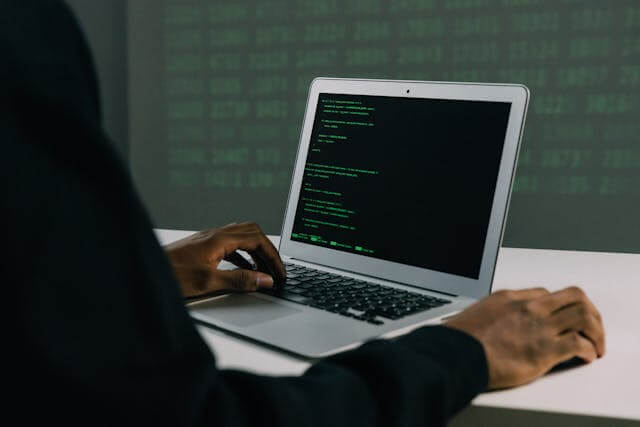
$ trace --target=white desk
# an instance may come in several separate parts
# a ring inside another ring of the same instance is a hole
[[[500,251],[493,290],[508,288],[515,289],[541,285],[551,290],[557,290],[571,284],[578,284],[586,291],[601,312],[604,320],[607,340],[606,356],[588,365],[548,375],[531,384],[515,389],[481,394],[473,402],[472,406],[454,420],[454,425],[516,425],[516,420],[527,425],[640,425],[640,255],[504,248]],[[299,375],[308,367],[308,363],[205,327],[199,327],[202,336],[215,352],[219,367],[240,369],[268,375]],[[185,236],[191,232],[168,230],[157,230],[159,240],[164,244]],[[277,244],[278,238],[272,238]]]

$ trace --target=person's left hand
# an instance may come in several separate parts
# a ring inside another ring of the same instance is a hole
[[[274,282],[283,282],[285,278],[285,269],[276,249],[257,224],[253,223],[232,224],[216,229],[201,231],[165,246],[166,251],[185,297],[195,297],[204,295],[231,292],[248,292],[263,288],[272,287]],[[223,259],[236,265],[240,269],[232,270],[219,270],[218,265]],[[237,250],[243,250],[249,253],[257,268],[237,252]]]

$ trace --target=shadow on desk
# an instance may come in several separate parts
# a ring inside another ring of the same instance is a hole
[[[516,426],[537,427],[631,427],[636,427],[640,425],[639,421],[603,417],[599,417],[525,410],[477,406],[469,406],[449,422],[449,427],[512,427]]]

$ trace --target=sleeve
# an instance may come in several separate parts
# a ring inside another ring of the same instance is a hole
[[[444,327],[427,327],[394,341],[376,341],[317,363],[299,378],[276,378],[216,369],[214,357],[198,334],[184,307],[178,286],[128,174],[101,129],[97,87],[88,49],[72,16],[62,3],[52,0],[7,0],[0,4],[0,56],[6,61],[0,69],[0,166],[4,257],[1,261],[7,331],[4,349],[8,359],[4,385],[10,396],[9,415],[15,412],[26,425],[56,419],[67,425],[215,425],[244,426],[441,425],[487,386],[487,366],[482,345],[467,334]]]

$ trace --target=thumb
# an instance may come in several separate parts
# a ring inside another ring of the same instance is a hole
[[[220,270],[216,272],[214,280],[214,287],[223,290],[248,292],[257,290],[259,288],[271,288],[273,285],[273,279],[270,275],[257,271],[242,269],[237,269],[235,270]]]

